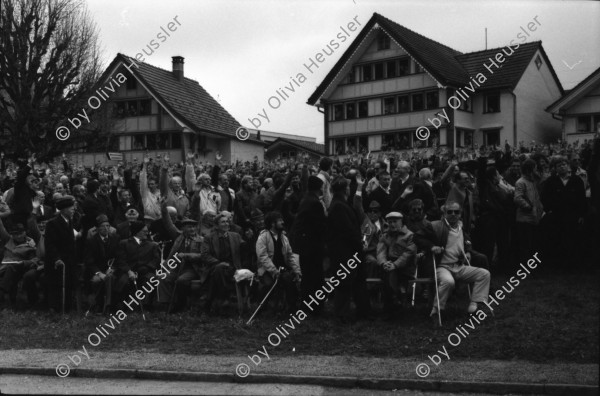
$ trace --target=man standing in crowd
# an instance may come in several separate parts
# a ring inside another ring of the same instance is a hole
[[[65,312],[70,309],[78,275],[76,270],[77,256],[75,231],[73,225],[73,218],[75,202],[74,197],[67,195],[57,200],[56,207],[59,212],[58,215],[47,223],[45,235],[45,244],[46,254],[45,267],[44,271],[48,288],[48,301],[50,308],[56,312],[60,312],[61,308],[61,296],[65,303]],[[64,296],[61,294],[64,289]]]
[[[341,268],[341,264],[346,263],[355,256],[358,262],[357,267],[348,274],[347,278],[340,280],[340,285],[336,288],[334,298],[334,311],[337,318],[341,323],[348,323],[352,321],[350,310],[350,301],[353,297],[357,311],[357,319],[367,319],[372,314],[366,284],[366,266],[362,243],[360,224],[358,217],[353,208],[348,203],[350,192],[350,186],[348,180],[339,175],[331,184],[333,195],[332,201],[328,212],[327,223],[329,236],[328,241],[329,255],[334,272]]]
[[[327,234],[327,218],[325,212],[325,208],[321,198],[323,194],[322,190],[324,185],[322,179],[316,176],[310,176],[308,179],[308,190],[300,205],[297,216],[292,229],[293,241],[292,245],[294,250],[299,254],[301,271],[303,276],[301,286],[301,296],[302,300],[308,299],[315,291],[319,289],[323,282],[323,262],[325,255],[325,237]],[[315,314],[320,314],[322,310],[322,305],[318,305],[315,309]]]
[[[387,171],[381,171],[378,178],[379,184],[369,195],[365,206],[368,206],[369,203],[375,201],[379,204],[381,212],[381,216],[384,217],[390,212],[392,204],[391,197],[390,189],[391,177]]]
[[[175,207],[180,218],[188,217],[190,208],[188,197],[182,187],[182,178],[179,176],[173,176],[169,181],[168,170],[168,156],[163,163],[160,173],[160,179],[159,183],[161,195],[162,196],[166,197],[167,205]],[[193,186],[185,186],[191,189]]]
[[[582,227],[586,210],[585,188],[582,179],[571,173],[567,159],[561,156],[554,156],[551,161],[551,167],[553,174],[542,185],[541,201],[546,213],[545,219],[546,227],[545,239],[548,243],[548,254],[546,255],[552,264],[557,264],[567,262],[581,262],[580,254],[583,250],[580,245]]]

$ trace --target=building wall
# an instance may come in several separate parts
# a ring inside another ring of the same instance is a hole
[[[572,106],[566,110],[566,114],[570,115],[581,114],[591,114],[600,112],[600,83],[596,87],[589,92]]]
[[[344,138],[355,136],[368,136],[368,149],[372,151],[379,151],[383,142],[382,133],[390,133],[410,130],[415,131],[420,125],[426,125],[427,119],[433,117],[439,108],[426,110],[383,115],[383,98],[431,89],[438,90],[439,102],[442,103],[446,100],[443,90],[437,88],[437,83],[427,74],[423,72],[415,74],[410,74],[404,76],[363,82],[346,83],[339,83],[323,101],[327,105],[331,119],[334,113],[333,109],[334,105],[353,101],[364,100],[368,102],[368,117],[334,121],[328,120],[329,139],[325,143],[329,149],[329,153],[335,153],[333,139]],[[383,61],[408,55],[391,39],[390,49],[384,50],[377,50],[377,35],[370,35],[374,39],[368,46],[366,50],[352,66],[355,70],[354,81],[358,81],[358,73],[356,67],[378,61]],[[409,69],[411,73],[416,72],[417,66],[413,60],[409,58],[410,62]],[[342,81],[346,81],[346,76],[342,76]]]
[[[237,139],[232,139],[229,141],[230,153],[229,159],[233,162],[237,160],[244,161],[253,161],[255,156],[257,156],[259,161],[264,161],[264,146],[258,144],[248,143],[241,141]]]
[[[538,142],[551,142],[555,141],[561,137],[561,122],[552,118],[552,115],[545,111],[547,107],[561,97],[560,90],[555,81],[548,65],[538,50],[531,60],[521,79],[515,88],[514,92],[517,97],[517,141],[523,140],[527,142],[531,140]],[[543,62],[539,70],[536,65],[535,60],[538,55],[541,57]]]

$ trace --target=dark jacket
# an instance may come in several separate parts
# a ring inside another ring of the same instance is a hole
[[[84,278],[87,282],[93,277],[96,272],[106,272],[108,268],[108,261],[115,258],[119,244],[119,239],[117,235],[109,233],[107,244],[104,244],[99,233],[95,233],[91,238],[87,240],[85,248],[85,273]],[[116,265],[112,267],[116,270]]]
[[[199,274],[201,277],[201,281],[205,279],[207,275],[220,261],[218,258],[220,255],[219,233],[215,231],[209,236],[204,239],[204,244],[201,255],[202,269]],[[239,234],[232,232],[228,232],[229,242],[233,264],[236,269],[245,268],[246,263],[242,261],[242,258],[247,256],[242,254],[242,244],[244,244]]]
[[[325,239],[327,232],[327,219],[324,207],[318,196],[311,192],[307,192],[300,204],[298,211],[292,230],[292,236],[291,240],[294,251],[301,255],[316,252],[324,253]]]
[[[158,268],[160,261],[160,253],[157,243],[148,240],[144,240],[139,245],[132,236],[130,239],[120,241],[117,251],[115,266],[119,271],[121,273],[126,273],[130,270],[136,272],[142,275],[153,272]]]
[[[68,268],[74,267],[76,263],[77,253],[73,227],[71,229],[60,214],[47,223],[45,234],[45,242],[46,254],[45,261],[46,265],[45,270],[54,273],[54,271],[63,271],[59,268],[54,270],[56,260],[62,260]]]
[[[328,232],[329,250],[331,261],[335,266],[341,262],[345,263],[357,253],[362,254],[363,250],[362,241],[362,236],[359,219],[353,208],[348,204],[346,200],[335,194],[328,211]]]

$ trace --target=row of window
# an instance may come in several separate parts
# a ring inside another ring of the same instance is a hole
[[[418,92],[410,94],[382,98],[381,102],[383,115],[401,113],[413,111],[419,111],[439,108],[439,95],[438,91],[431,91],[427,92]],[[359,101],[333,105],[333,121],[347,120],[359,118],[365,118],[369,116],[368,105],[368,100]]]
[[[182,137],[181,133],[153,133],[149,134],[138,134],[130,136],[119,136],[119,145],[121,151],[128,150],[157,150],[178,149],[182,149]]]
[[[383,152],[390,149],[397,150],[403,150],[416,148],[431,147],[435,141],[439,143],[439,131],[433,130],[428,141],[422,141],[415,137],[414,132],[408,131],[388,133],[382,135],[382,144],[380,148]],[[338,155],[360,153],[366,153],[369,149],[367,136],[354,137],[333,139],[334,148],[334,153]],[[457,147],[474,147],[474,131],[457,129],[456,136]],[[500,145],[500,129],[482,130],[483,143],[485,146]]]
[[[135,100],[115,101],[113,104],[113,117],[120,118],[143,116],[152,115],[151,99],[144,99],[142,100]]]
[[[439,102],[439,91],[425,91],[382,98],[382,115],[405,113],[413,111],[420,111],[436,109],[440,107]],[[368,105],[368,100],[363,100],[359,101],[333,105],[333,110],[332,121],[347,120],[359,118],[365,118],[369,116]],[[500,112],[500,93],[486,94],[483,98],[483,113],[493,113]],[[583,131],[590,131],[589,127],[600,122],[600,116],[597,115],[594,122],[590,116],[580,118],[578,130]],[[472,100],[470,97],[465,100],[460,100],[459,110],[472,112]]]
[[[600,113],[598,114],[589,115],[583,116],[578,116],[577,121],[577,132],[581,133],[590,132],[600,132]]]
[[[353,83],[367,82],[372,81],[405,76],[411,74],[422,73],[423,69],[419,65],[415,63],[414,71],[411,72],[411,59],[407,57],[400,58],[354,66],[348,74],[342,83],[348,84]]]

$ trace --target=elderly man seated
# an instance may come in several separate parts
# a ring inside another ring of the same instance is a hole
[[[384,233],[379,242],[377,249],[377,261],[384,271],[382,277],[384,284],[384,312],[389,319],[394,312],[395,297],[399,291],[401,295],[406,292],[406,287],[405,282],[414,277],[415,258],[417,250],[415,243],[413,241],[413,233],[407,229],[403,222],[403,215],[399,212],[390,212],[386,217],[388,224],[388,230]]]
[[[437,300],[434,300],[434,306],[431,313],[434,323],[437,319],[438,311],[444,311],[447,300],[455,286],[455,281],[461,281],[474,284],[470,303],[468,307],[468,313],[477,312],[479,303],[487,303],[490,283],[490,272],[482,267],[487,267],[487,257],[472,250],[468,234],[462,230],[461,215],[461,207],[458,203],[449,201],[442,208],[443,216],[441,220],[432,222],[427,231],[426,238],[428,240],[427,247],[435,257],[437,278],[439,283],[439,307]]]
[[[204,310],[207,314],[211,312],[213,302],[217,299],[227,299],[234,288],[234,282],[233,277],[235,270],[245,268],[245,263],[247,254],[243,254],[242,249],[245,249],[245,244],[238,233],[230,232],[229,218],[223,215],[218,215],[215,220],[215,228],[211,235],[204,238],[201,256],[201,262],[205,269],[209,273],[208,284],[208,295],[205,303]]]

